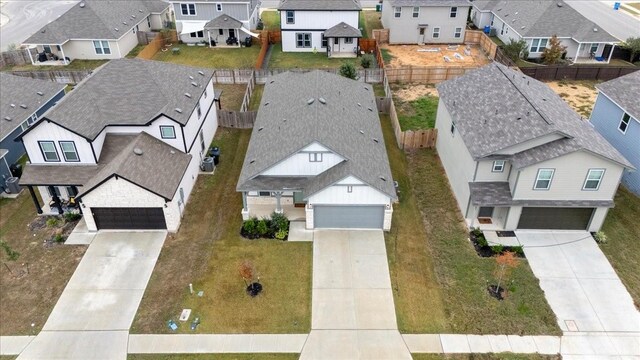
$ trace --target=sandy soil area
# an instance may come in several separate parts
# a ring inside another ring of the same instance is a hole
[[[546,83],[561,97],[577,112],[585,118],[589,117],[594,105],[597,95],[597,90],[594,88],[597,82],[591,81],[555,81]]]
[[[483,52],[478,45],[458,45],[456,49],[449,50],[447,45],[435,45],[429,44],[421,45],[387,45],[381,46],[389,51],[394,57],[390,64],[391,67],[412,66],[480,66],[490,63],[490,61]],[[468,46],[471,56],[465,55],[465,50]],[[420,50],[433,50],[438,49],[438,51],[417,51]],[[449,58],[449,62],[445,61],[445,56]],[[456,57],[455,53],[460,55]]]
[[[392,90],[393,95],[404,102],[413,101],[418,99],[429,95],[437,97],[438,95],[437,89],[431,85],[427,85],[422,84],[418,85],[409,85],[401,86],[397,88],[393,87]]]

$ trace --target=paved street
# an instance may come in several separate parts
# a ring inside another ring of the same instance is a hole
[[[18,45],[21,43],[42,27],[62,14],[72,7],[78,1],[61,1],[53,0],[49,1],[35,0],[16,0],[12,1],[3,1],[0,10],[2,14],[2,25],[0,33],[0,51],[5,51],[10,44],[14,44]]]
[[[605,30],[617,38],[623,41],[630,37],[636,37],[640,36],[640,20],[621,10],[617,11],[613,10],[613,2],[605,1],[566,0],[566,2],[575,9],[590,20],[598,24]]]

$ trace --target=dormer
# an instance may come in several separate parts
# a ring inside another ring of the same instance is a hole
[[[316,176],[338,164],[346,159],[342,156],[331,150],[318,142],[313,142],[259,174],[265,176],[298,176],[303,177]]]

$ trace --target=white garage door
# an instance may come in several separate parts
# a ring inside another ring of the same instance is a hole
[[[384,217],[384,206],[377,205],[373,206],[333,205],[314,205],[314,224],[315,228],[349,228],[382,229]]]

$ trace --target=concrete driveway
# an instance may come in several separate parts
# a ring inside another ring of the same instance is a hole
[[[89,247],[45,324],[42,331],[21,354],[20,359],[101,359],[126,358],[128,332],[166,237],[166,231],[150,231],[148,232],[99,232]]]
[[[547,300],[557,317],[560,328],[565,332],[640,332],[640,314],[634,305],[631,297],[606,258],[588,232],[582,231],[516,231],[517,238],[524,247],[525,254],[534,273],[539,279]]]

